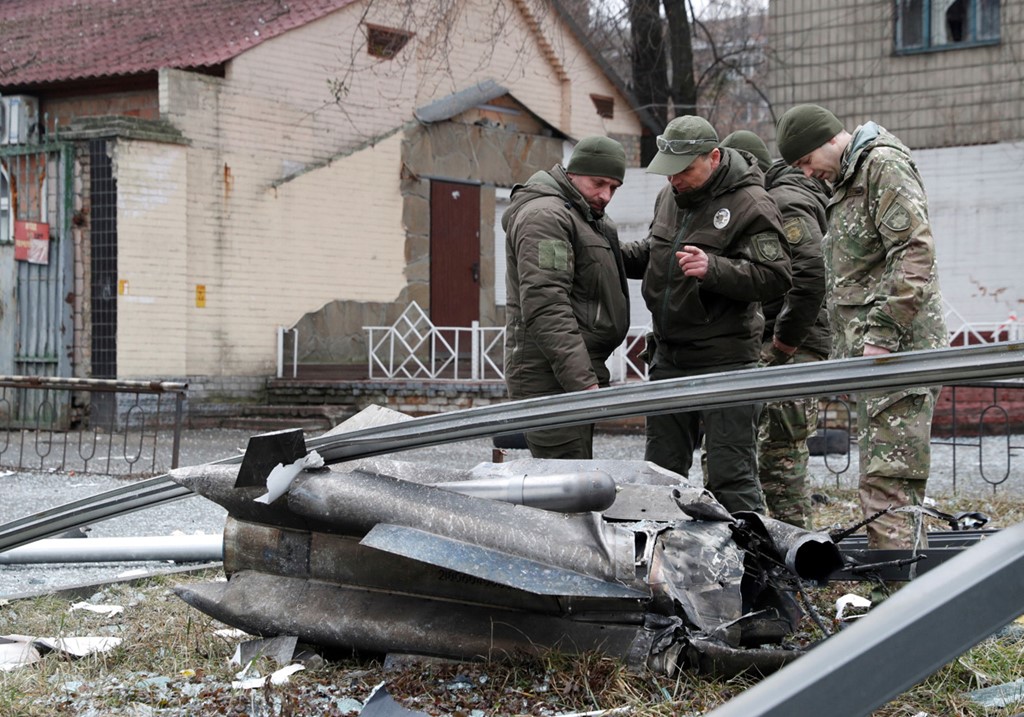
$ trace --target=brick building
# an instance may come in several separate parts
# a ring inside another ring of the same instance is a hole
[[[503,322],[495,300],[494,193],[562,160],[567,144],[588,134],[607,134],[621,140],[636,157],[643,125],[621,85],[589,51],[557,4],[543,0],[465,0],[455,3],[371,3],[360,0],[199,0],[84,3],[67,0],[14,0],[0,4],[0,94],[6,109],[0,171],[0,374],[186,380],[196,401],[204,393],[240,396],[258,393],[276,368],[278,327],[297,328],[301,361],[366,364],[364,326],[389,324],[414,300],[440,325]],[[15,234],[40,225],[48,230],[46,263],[32,263],[16,252]]]

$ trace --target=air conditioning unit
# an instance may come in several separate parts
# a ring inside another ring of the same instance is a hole
[[[25,95],[0,96],[0,145],[23,144],[38,138],[39,111],[37,98]]]

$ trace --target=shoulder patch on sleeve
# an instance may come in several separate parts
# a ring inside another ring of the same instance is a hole
[[[778,237],[775,232],[762,232],[753,236],[752,241],[756,255],[763,261],[773,262],[783,257],[784,253]]]
[[[783,225],[784,233],[786,240],[791,244],[795,245],[811,239],[811,234],[804,219],[800,217],[794,217],[785,221]]]
[[[539,242],[538,249],[539,253],[538,260],[539,267],[543,269],[558,270],[563,271],[568,269],[568,249],[567,244],[563,241],[555,239],[547,239]]]
[[[888,229],[896,233],[902,233],[911,227],[914,221],[914,216],[911,207],[908,206],[908,200],[901,195],[897,194],[889,206],[882,215],[881,222]]]

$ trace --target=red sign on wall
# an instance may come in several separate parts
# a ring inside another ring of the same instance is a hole
[[[49,264],[49,225],[44,223],[17,221],[14,224],[15,252],[15,259],[36,264]]]

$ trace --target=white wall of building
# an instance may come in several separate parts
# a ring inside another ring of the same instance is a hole
[[[1024,143],[1000,143],[987,145],[914,151],[914,156],[927,191],[939,266],[941,288],[948,307],[957,313],[949,317],[952,330],[960,317],[969,324],[999,324],[1013,315],[1024,319],[1024,260],[1020,259],[1024,236]]]

